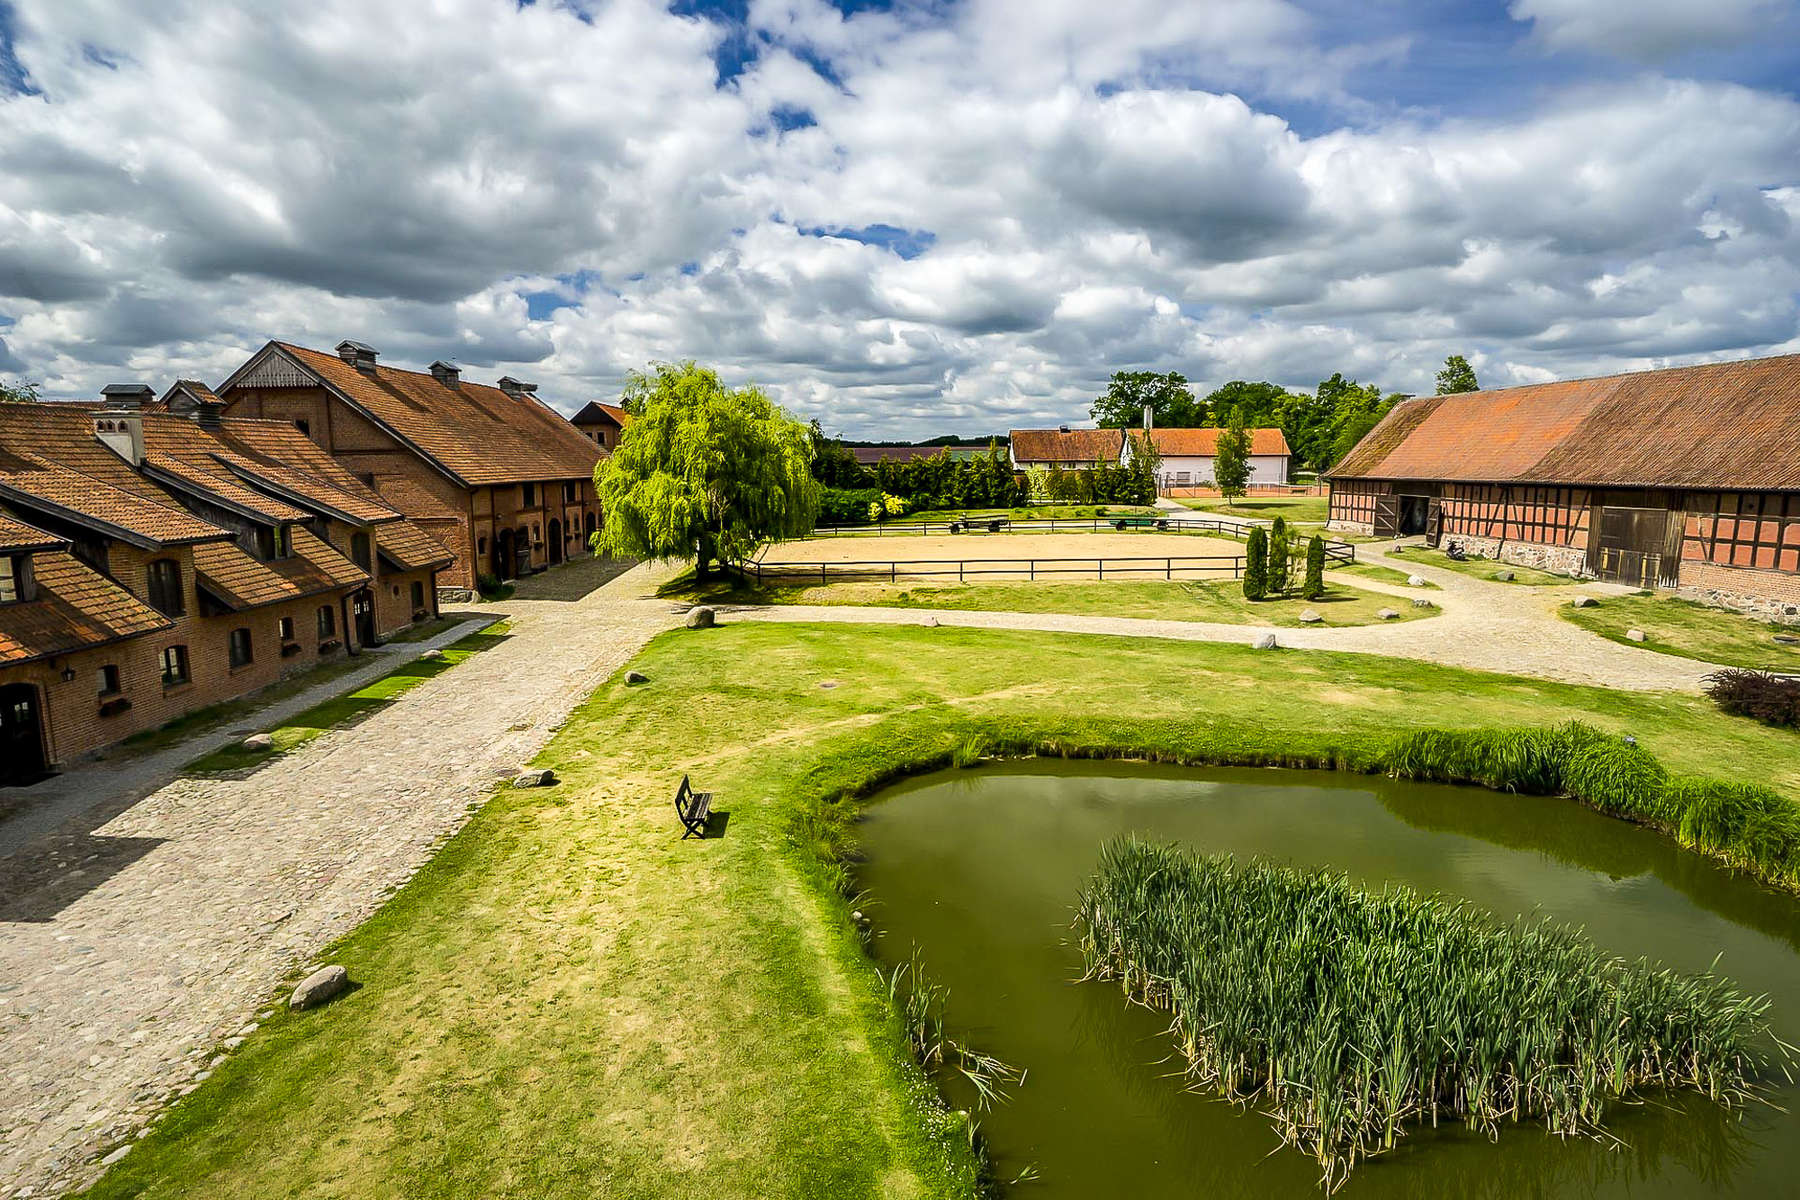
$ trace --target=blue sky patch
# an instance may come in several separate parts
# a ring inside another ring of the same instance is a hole
[[[801,228],[800,232],[808,236],[837,238],[874,246],[887,250],[906,260],[914,259],[929,250],[936,242],[936,234],[928,230],[909,230],[882,223],[877,223],[858,228]]]

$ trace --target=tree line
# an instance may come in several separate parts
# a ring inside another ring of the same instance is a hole
[[[1365,385],[1336,373],[1319,383],[1312,393],[1293,392],[1273,382],[1234,380],[1198,398],[1181,372],[1118,371],[1090,409],[1093,421],[1103,428],[1142,428],[1146,408],[1156,428],[1231,427],[1233,413],[1246,428],[1279,427],[1301,466],[1319,471],[1334,465],[1400,401],[1411,397],[1404,393],[1384,393],[1374,384]],[[1436,377],[1436,395],[1471,392],[1480,388],[1474,370],[1464,356],[1452,355]]]

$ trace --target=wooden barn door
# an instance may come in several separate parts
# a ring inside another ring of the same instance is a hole
[[[1436,549],[1441,543],[1444,519],[1441,497],[1432,497],[1429,502],[1426,521],[1425,537],[1428,545]]]
[[[1678,569],[1680,536],[1684,517],[1663,507],[1626,506],[1608,503],[1598,509],[1596,516],[1597,533],[1589,539],[1589,568],[1602,580],[1621,583],[1647,590],[1659,585],[1670,586]],[[1664,552],[1672,537],[1677,548],[1675,555],[1669,556]],[[1664,558],[1670,558],[1665,575],[1671,582],[1665,584]]]
[[[1372,534],[1377,537],[1389,537],[1398,535],[1400,526],[1400,497],[1394,494],[1380,494],[1375,497],[1374,515],[1372,525]]]

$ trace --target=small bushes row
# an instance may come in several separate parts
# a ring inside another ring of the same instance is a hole
[[[1800,678],[1752,669],[1727,668],[1706,676],[1706,693],[1725,713],[1749,717],[1771,725],[1791,728],[1800,726]]]
[[[1800,807],[1779,793],[1761,785],[1670,775],[1655,757],[1632,740],[1605,733],[1576,721],[1555,727],[1464,731],[1430,730],[1400,737],[1382,757],[1385,770],[1397,777],[1484,785],[1494,789],[1534,794],[1566,794],[1602,812],[1661,829],[1687,847],[1787,887],[1800,886]]]

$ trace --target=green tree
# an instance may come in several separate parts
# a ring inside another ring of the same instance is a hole
[[[1152,438],[1146,432],[1127,434],[1131,442],[1131,468],[1137,503],[1149,504],[1154,503],[1160,491],[1158,476],[1160,471],[1161,455]]]
[[[808,430],[755,388],[726,389],[714,371],[688,363],[657,363],[648,372],[634,372],[627,390],[641,399],[641,408],[614,451],[596,467],[595,482],[606,519],[593,544],[597,552],[629,557],[696,557],[696,578],[707,578],[713,561],[739,565],[769,538],[801,535],[813,529],[820,503],[820,487],[812,475]]]
[[[1259,526],[1251,530],[1246,543],[1246,566],[1243,581],[1243,592],[1246,598],[1253,601],[1264,599],[1268,591],[1267,568],[1267,537],[1263,528]]]
[[[1159,427],[1195,427],[1205,424],[1206,408],[1196,401],[1184,376],[1180,372],[1118,371],[1113,374],[1107,390],[1094,403],[1091,409],[1092,419],[1102,428],[1142,428],[1145,406],[1151,408],[1153,423]]]
[[[1445,365],[1436,375],[1436,394],[1443,395],[1473,392],[1480,390],[1475,371],[1463,355],[1450,355],[1445,361]]]
[[[1248,427],[1269,427],[1282,425],[1288,407],[1295,397],[1280,385],[1265,381],[1256,382],[1236,380],[1223,384],[1199,402],[1206,411],[1216,415],[1227,414],[1236,409]]]
[[[1315,535],[1308,544],[1305,562],[1305,571],[1302,589],[1302,597],[1307,600],[1318,600],[1324,596],[1325,588],[1323,577],[1325,562],[1325,546],[1322,537]]]
[[[36,382],[21,380],[9,382],[0,379],[0,403],[36,403],[40,400],[39,386]]]
[[[1213,467],[1215,484],[1231,506],[1234,499],[1244,495],[1250,475],[1250,438],[1239,410],[1233,408],[1228,415],[1227,424],[1217,440]]]
[[[1285,521],[1281,516],[1275,516],[1270,533],[1267,560],[1266,585],[1268,593],[1279,596],[1284,595],[1289,589],[1291,581],[1291,571],[1290,534]]]

